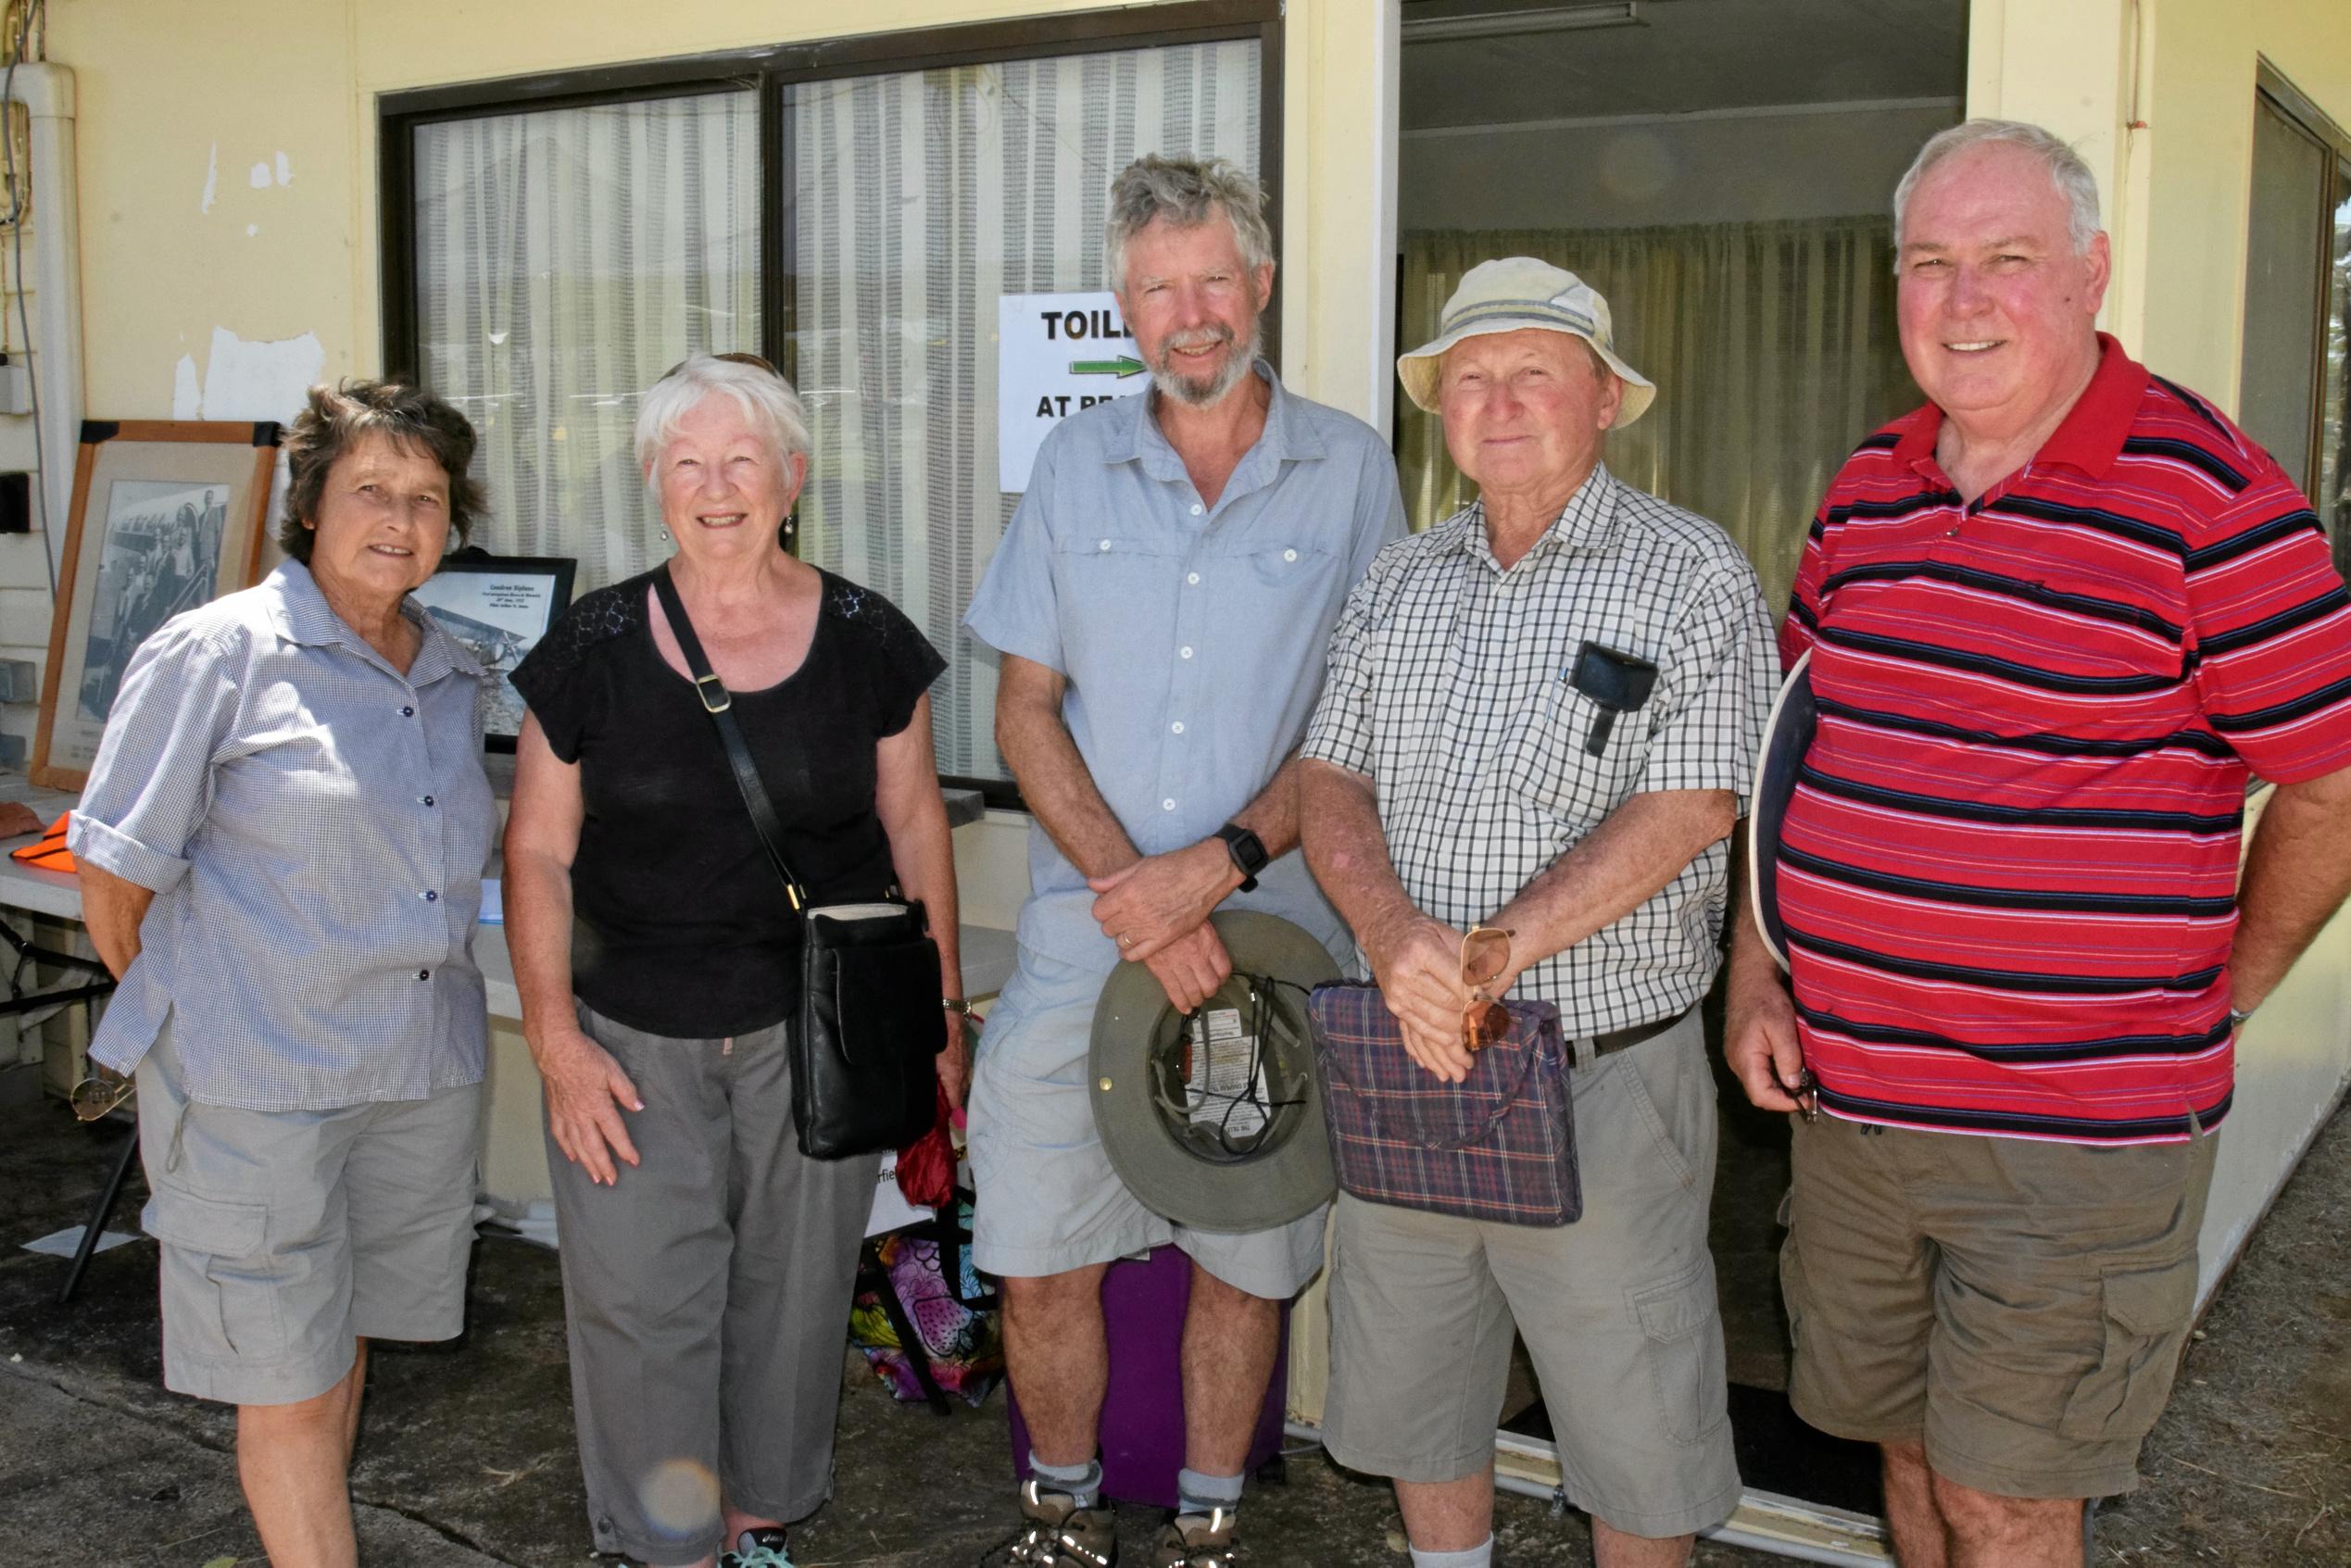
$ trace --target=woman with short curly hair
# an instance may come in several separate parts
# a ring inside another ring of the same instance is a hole
[[[142,1152],[152,1196],[142,1218],[159,1244],[165,1383],[171,1390],[237,1405],[240,1475],[271,1560],[341,1568],[357,1561],[346,1480],[370,1339],[446,1340],[462,1328],[486,1037],[484,986],[470,950],[497,812],[481,764],[480,666],[409,598],[480,510],[471,425],[446,402],[399,383],[356,381],[314,388],[286,443],[293,482],[279,536],[290,558],[261,583],[168,620],[132,655],[69,834],[92,940],[119,983],[90,1047],[98,1064],[136,1075]]]

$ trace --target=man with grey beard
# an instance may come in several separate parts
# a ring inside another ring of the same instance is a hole
[[[1112,190],[1105,261],[1152,389],[1087,409],[1058,425],[1038,452],[1031,483],[965,619],[970,632],[1002,654],[995,736],[1032,813],[1032,894],[1019,916],[1019,964],[983,1031],[969,1106],[977,1267],[1002,1277],[1008,1369],[1031,1435],[1021,1531],[1002,1561],[1026,1568],[1103,1568],[1115,1560],[1114,1520],[1101,1500],[1097,1434],[1108,1373],[1100,1287],[1113,1261],[1171,1241],[1192,1260],[1182,1381],[1186,1458],[1179,1510],[1151,1555],[1152,1568],[1217,1568],[1230,1562],[1244,1466],[1276,1353],[1279,1309],[1322,1265],[1325,1210],[1274,1230],[1208,1233],[1157,1215],[1121,1182],[1095,1133],[1085,1072],[1090,1028],[1103,984],[1122,960],[1147,966],[1177,1009],[1195,1010],[1232,972],[1209,914],[1220,907],[1263,910],[1299,923],[1344,961],[1352,942],[1299,858],[1295,753],[1320,687],[1326,639],[1349,592],[1382,545],[1404,533],[1401,498],[1386,443],[1363,422],[1285,391],[1259,352],[1275,270],[1259,187],[1229,163],[1148,157],[1122,171]]]

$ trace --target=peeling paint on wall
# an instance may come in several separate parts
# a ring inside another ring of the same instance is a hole
[[[207,364],[200,379],[194,357],[182,355],[174,368],[174,418],[241,420],[290,420],[305,403],[308,387],[322,379],[325,358],[322,344],[314,332],[281,341],[247,342],[223,327],[213,329]]]
[[[308,388],[323,379],[326,353],[315,332],[284,340],[248,342],[224,328],[215,327],[206,368],[200,378],[194,357],[182,355],[174,366],[173,418],[290,422],[306,404]],[[286,458],[282,449],[274,468],[267,515],[274,520],[282,510],[289,482]],[[283,557],[266,534],[261,570],[269,571]]]
[[[275,180],[278,186],[289,185],[293,178],[288,156],[284,151],[281,150],[275,153]]]
[[[219,170],[218,144],[215,141],[210,147],[206,177],[201,194],[200,212],[207,215],[214,205],[217,195]]]
[[[175,365],[172,404],[172,418],[176,420],[192,420],[197,418],[201,409],[201,388],[194,356],[182,355]]]
[[[251,167],[249,173],[249,185],[255,189],[268,189],[271,182],[271,175],[270,166],[265,162],[256,162]]]

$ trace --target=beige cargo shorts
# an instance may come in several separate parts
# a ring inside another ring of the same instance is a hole
[[[1367,1202],[1342,1192],[1336,1208],[1330,1298],[1331,1373],[1322,1433],[1328,1451],[1344,1466],[1408,1482],[1440,1483],[1485,1473],[1491,1464],[1515,1336],[1523,1337],[1540,1382],[1568,1499],[1616,1528],[1639,1537],[1669,1537],[1716,1525],[1732,1514],[1741,1494],[1728,1410],[1724,1336],[1707,1236],[1717,1139],[1716,1097],[1697,1011],[1651,1040],[1578,1068],[1570,1077],[1583,1206],[1580,1219],[1557,1229],[1502,1224]]]
[[[358,1337],[430,1342],[460,1333],[477,1179],[482,1089],[479,1084],[444,1089],[422,1100],[373,1102],[325,1110],[255,1111],[188,1100],[168,1028],[136,1068],[142,1158],[152,1195],[142,1214],[144,1229],[159,1243],[165,1386],[176,1392],[243,1406],[295,1403],[329,1391],[352,1367]]]
[[[2218,1139],[2117,1148],[1881,1127],[1828,1118],[1796,1124],[1781,1282],[1795,1349],[1790,1399],[1804,1421],[1836,1436],[1870,1442],[1921,1442],[1936,1474],[1981,1492],[2027,1499],[2097,1498],[2132,1489],[2141,1444],[2163,1411],[2194,1310],[2201,1226]]]

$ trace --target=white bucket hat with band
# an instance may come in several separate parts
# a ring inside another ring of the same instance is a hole
[[[1446,351],[1467,337],[1532,329],[1560,332],[1585,340],[1624,383],[1616,429],[1630,424],[1648,409],[1655,395],[1655,385],[1626,363],[1614,350],[1611,314],[1606,300],[1574,273],[1532,257],[1517,257],[1482,262],[1465,274],[1443,309],[1439,337],[1398,359],[1398,374],[1408,395],[1421,409],[1438,413],[1441,359]]]

